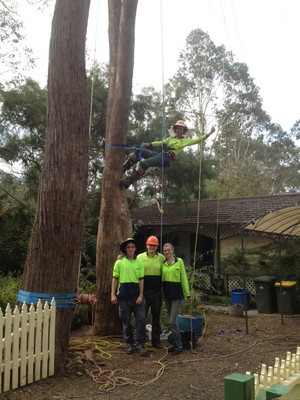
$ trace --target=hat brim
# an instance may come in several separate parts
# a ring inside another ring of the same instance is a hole
[[[126,248],[127,244],[132,243],[137,247],[137,243],[134,238],[129,238],[127,239],[123,242],[120,244],[120,249],[123,254],[126,254]]]

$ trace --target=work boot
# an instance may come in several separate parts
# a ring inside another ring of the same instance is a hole
[[[136,155],[135,153],[131,153],[128,158],[123,165],[123,173],[124,173],[128,170],[135,164],[136,164],[138,160]]]
[[[127,189],[128,188],[129,188],[131,184],[132,184],[136,181],[139,180],[144,173],[145,171],[143,168],[139,167],[139,169],[134,171],[133,172],[130,176],[125,178],[125,179],[120,181],[121,186],[122,186]]]
[[[128,355],[133,354],[133,347],[131,345],[127,345],[126,350],[126,354],[130,354]]]
[[[158,349],[163,349],[164,347],[160,344],[162,343],[156,342],[158,343],[153,343],[152,346],[153,348]]]
[[[171,354],[173,356],[174,356],[178,355],[182,353],[182,350],[178,349],[174,349],[173,353],[172,351]]]
[[[132,183],[132,182],[129,181],[129,179],[131,177],[129,177],[125,179],[122,179],[120,182],[120,184],[123,188],[128,189]]]
[[[139,355],[143,356],[147,356],[148,354],[147,350],[143,347],[142,346],[138,348],[137,351]]]

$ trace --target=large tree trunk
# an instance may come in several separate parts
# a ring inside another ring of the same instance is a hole
[[[125,190],[118,185],[122,175],[122,165],[124,161],[124,151],[121,147],[106,146],[101,205],[97,242],[97,256],[96,260],[97,282],[97,298],[94,328],[94,333],[105,335],[107,334],[120,333],[120,324],[117,312],[117,307],[111,304],[110,299],[112,272],[113,265],[119,250],[119,244],[131,234],[131,226],[128,222],[129,216]],[[124,144],[126,140],[131,95],[134,57],[134,45],[135,19],[138,0],[109,0],[109,35],[110,41],[109,90],[107,116],[106,144]],[[124,212],[127,217],[124,218]]]
[[[49,59],[46,145],[44,163],[39,188],[36,213],[23,276],[22,289],[29,292],[60,294],[76,293],[77,289],[83,229],[87,179],[89,128],[88,102],[85,63],[85,42],[90,0],[57,0],[53,17]],[[73,310],[61,308],[57,310],[56,327],[56,371],[63,366],[67,352]]]

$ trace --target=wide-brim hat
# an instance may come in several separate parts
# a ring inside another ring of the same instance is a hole
[[[120,244],[120,249],[123,254],[126,254],[126,247],[128,243],[133,243],[137,248],[137,243],[134,238],[129,238],[127,239]]]

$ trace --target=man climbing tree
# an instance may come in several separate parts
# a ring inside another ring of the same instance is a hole
[[[50,45],[48,80],[48,95],[45,157],[39,187],[36,211],[22,282],[23,298],[32,299],[36,293],[62,295],[68,298],[77,291],[82,238],[87,180],[89,125],[88,100],[85,67],[85,42],[90,0],[57,0],[54,12]],[[55,363],[56,371],[63,367],[66,355],[73,311],[71,308],[58,308],[56,319],[56,358]]]
[[[105,164],[103,174],[102,197],[97,242],[96,270],[97,274],[97,299],[94,326],[94,333],[107,334],[120,333],[121,329],[116,306],[110,303],[111,282],[113,265],[119,250],[119,243],[131,235],[131,222],[128,209],[125,192],[119,185],[122,173],[115,165],[122,165],[125,153],[115,146],[107,146],[105,154]],[[134,50],[135,19],[138,0],[109,0],[109,37],[110,51],[109,74],[109,89],[106,132],[106,143],[126,143],[126,136],[128,124],[129,110],[132,85]]]
[[[128,170],[139,161],[140,161],[138,168],[131,173],[131,175],[120,181],[122,186],[127,189],[129,186],[142,177],[147,169],[153,167],[168,167],[175,158],[185,147],[200,143],[211,135],[216,130],[213,126],[207,135],[203,135],[196,139],[190,139],[186,138],[188,128],[185,122],[180,120],[173,125],[169,131],[169,137],[162,141],[157,141],[149,143],[142,143],[139,149],[135,150],[135,152],[131,153],[129,157],[123,165],[123,173]]]

